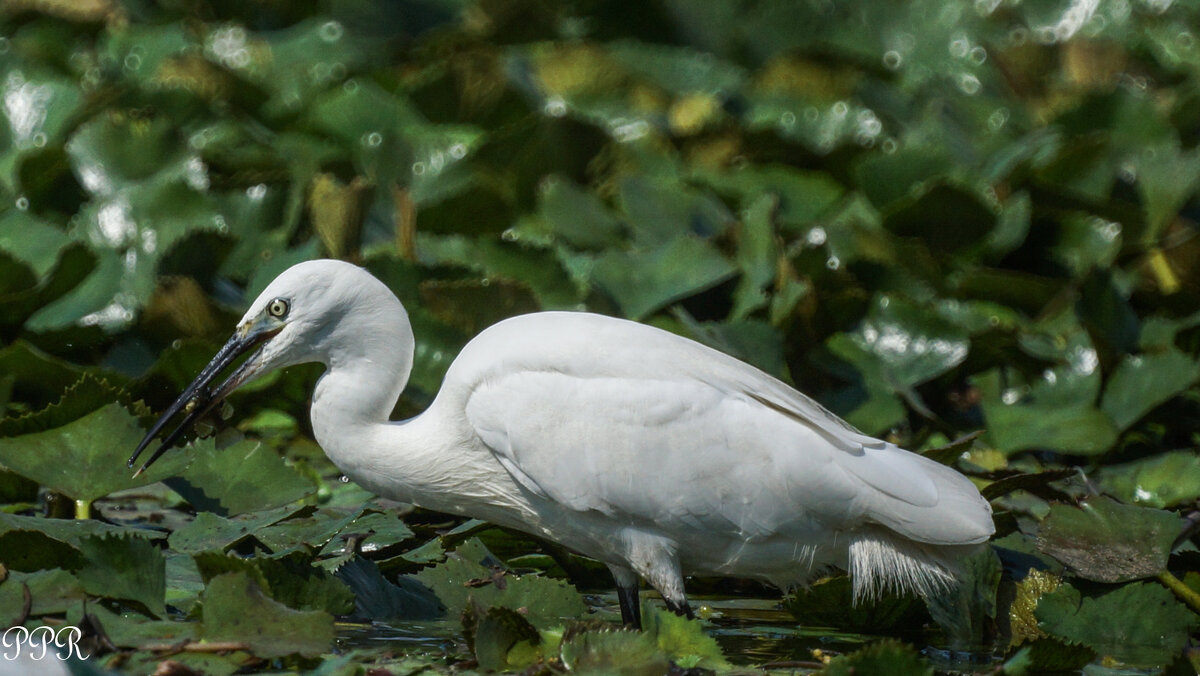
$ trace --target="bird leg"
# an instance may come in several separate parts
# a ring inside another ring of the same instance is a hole
[[[627,627],[637,630],[641,630],[640,613],[640,602],[638,585],[631,586],[617,585],[617,592],[623,624]]]
[[[677,615],[685,617],[688,619],[695,619],[694,613],[689,603],[685,600],[676,602],[664,596],[663,599],[666,606],[669,610]]]

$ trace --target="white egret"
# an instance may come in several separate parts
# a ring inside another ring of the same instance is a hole
[[[415,342],[406,311],[387,287],[363,269],[341,261],[321,260],[298,264],[279,275],[252,304],[233,336],[149,432],[129,461],[130,465],[175,414],[185,410],[186,418],[142,467],[146,468],[199,417],[245,381],[273,369],[314,360],[328,367],[316,383],[311,406],[312,428],[321,447],[346,476],[381,496],[452,514],[469,515],[545,538],[605,563],[615,578],[624,622],[637,625],[639,577],[649,583],[675,612],[690,614],[682,577],[687,574],[757,578],[787,589],[834,565],[851,572],[856,601],[887,588],[930,596],[954,582],[957,558],[985,542],[994,532],[990,506],[966,477],[938,463],[861,433],[803,394],[751,366],[685,338],[635,322],[580,312],[540,312],[503,320],[472,339],[449,368],[439,393],[424,413],[402,422],[388,420],[412,368]],[[214,391],[207,387],[237,356],[262,346]]]

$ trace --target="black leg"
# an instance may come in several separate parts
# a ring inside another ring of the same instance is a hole
[[[641,630],[639,596],[639,590],[637,585],[631,586],[625,586],[617,585],[617,592],[623,624],[628,627],[639,630]]]
[[[676,603],[664,597],[664,602],[668,609],[678,615],[683,616],[689,619],[695,619],[694,613],[689,603],[685,600],[679,603]]]

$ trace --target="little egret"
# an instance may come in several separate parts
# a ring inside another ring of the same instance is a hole
[[[615,577],[623,622],[637,626],[639,577],[656,589],[672,610],[689,616],[683,574],[756,578],[786,589],[834,566],[851,572],[856,601],[888,588],[930,596],[955,582],[956,560],[986,542],[994,531],[990,506],[968,479],[949,467],[863,434],[795,389],[743,362],[680,336],[639,323],[581,312],[541,312],[514,317],[488,328],[468,343],[447,371],[440,391],[424,413],[402,422],[388,420],[413,365],[415,340],[404,306],[384,284],[356,265],[329,260],[303,262],[278,275],[252,304],[231,338],[152,428],[129,460],[129,466],[180,411],[185,417],[139,471],[153,462],[199,418],[245,381],[273,369],[306,362],[324,363],[311,403],[311,423],[319,444],[343,474],[380,496],[448,513],[468,515],[545,538],[605,563]],[[213,391],[208,385],[241,354],[262,346]]]

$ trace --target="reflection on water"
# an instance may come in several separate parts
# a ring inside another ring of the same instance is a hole
[[[780,608],[778,599],[704,597],[693,599],[694,606],[707,623],[706,631],[717,640],[726,656],[734,665],[782,670],[793,673],[809,673],[822,668],[821,658],[852,652],[884,637],[836,630],[832,628],[800,626],[790,614]],[[338,651],[344,653],[353,651],[386,649],[389,653],[423,658],[435,662],[451,663],[469,658],[469,650],[461,636],[461,626],[455,617],[438,621],[361,624],[338,623]],[[991,670],[998,661],[990,651],[953,651],[927,646],[922,652],[933,662],[937,673],[966,673]],[[619,609],[615,592],[587,596],[595,618],[615,622],[619,621]],[[918,647],[938,638],[918,633],[903,638]],[[642,602],[661,606],[656,596],[647,593]]]

